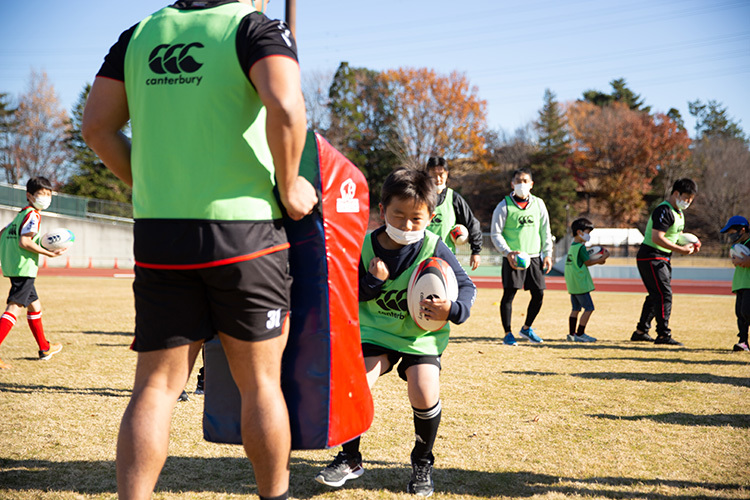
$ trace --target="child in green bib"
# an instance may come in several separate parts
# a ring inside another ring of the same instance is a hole
[[[733,256],[732,263],[735,267],[732,284],[732,291],[736,294],[735,311],[739,331],[738,335],[739,341],[733,347],[733,351],[746,352],[750,351],[748,344],[748,333],[750,325],[750,254],[743,257]],[[747,218],[736,214],[730,218],[720,232],[727,235],[729,242],[735,245],[742,245],[750,251],[750,224]]]
[[[26,196],[28,203],[5,228],[0,231],[0,259],[4,276],[9,278],[11,286],[5,311],[0,317],[0,345],[13,327],[22,310],[26,308],[29,327],[39,347],[38,355],[41,360],[47,360],[62,350],[62,344],[56,343],[52,344],[46,339],[43,328],[41,303],[35,288],[35,279],[37,275],[39,256],[56,257],[64,253],[66,249],[50,251],[40,245],[41,211],[49,207],[51,202],[52,186],[48,179],[40,176],[31,178],[27,183],[27,191]],[[12,367],[0,360],[0,369],[9,369]]]
[[[594,227],[593,223],[585,218],[578,218],[571,224],[571,228],[574,240],[568,252],[564,270],[564,275],[567,289],[571,297],[572,310],[569,319],[569,333],[566,340],[577,342],[595,342],[596,338],[585,334],[585,328],[595,308],[590,294],[595,288],[588,267],[597,264],[604,264],[610,253],[605,249],[601,258],[594,261],[590,258],[589,253],[584,244],[590,240],[590,234]],[[582,308],[584,310],[577,328],[578,315]]]
[[[437,199],[435,183],[424,171],[402,168],[391,173],[385,181],[381,193],[380,214],[386,224],[368,234],[363,245],[359,289],[361,338],[368,382],[371,388],[379,377],[389,372],[395,367],[401,379],[407,382],[409,399],[412,407],[416,441],[411,454],[412,474],[406,491],[421,496],[430,496],[433,492],[432,469],[434,458],[432,451],[441,417],[440,386],[441,355],[447,345],[450,329],[449,323],[439,330],[431,332],[420,329],[409,314],[406,297],[408,283],[412,273],[426,259],[434,256],[445,260],[455,272],[459,290],[457,300],[426,299],[419,304],[427,318],[459,324],[467,320],[476,294],[476,288],[453,254],[438,235],[425,230],[433,215]],[[315,477],[318,482],[336,487],[363,474],[360,437],[344,444],[343,449],[326,468]]]

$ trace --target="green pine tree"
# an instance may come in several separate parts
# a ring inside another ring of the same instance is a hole
[[[577,184],[569,167],[569,161],[572,153],[571,144],[566,128],[566,121],[553,92],[547,89],[544,95],[544,104],[534,125],[539,136],[538,143],[538,149],[530,158],[534,181],[534,193],[545,201],[549,214],[551,230],[553,235],[558,238],[563,237],[567,231],[566,206],[575,202]]]
[[[67,140],[67,146],[71,152],[72,161],[76,169],[75,173],[63,187],[60,191],[68,194],[103,200],[122,202],[131,202],[132,190],[109,170],[105,166],[98,157],[88,146],[83,139],[81,129],[83,113],[88,95],[91,89],[91,84],[86,84],[72,112],[71,127]]]

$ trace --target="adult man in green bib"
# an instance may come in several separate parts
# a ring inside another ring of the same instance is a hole
[[[677,180],[674,184],[669,198],[657,206],[648,219],[644,240],[637,254],[637,265],[639,273],[648,293],[643,305],[641,315],[635,331],[631,336],[631,341],[652,342],[659,344],[679,346],[683,344],[672,338],[669,324],[672,302],[671,277],[672,277],[671,256],[674,251],[686,255],[692,254],[696,249],[693,244],[679,245],[678,240],[685,226],[684,210],[688,208],[694,199],[697,192],[697,185],[693,180],[685,178]],[[656,320],[657,338],[653,339],[648,333],[653,319]]]
[[[117,447],[117,484],[120,499],[149,499],[167,457],[171,414],[204,341],[218,333],[242,401],[241,432],[246,454],[251,461],[261,499],[282,500],[288,499],[290,441],[290,425],[280,383],[281,358],[287,340],[289,303],[288,242],[281,222],[282,210],[273,193],[275,185],[288,215],[296,221],[311,212],[318,199],[312,185],[297,174],[307,131],[295,42],[285,23],[264,17],[267,0],[182,0],[153,14],[123,33],[107,55],[90,92],[83,119],[83,137],[111,171],[133,187],[136,325],[133,346],[138,355],[133,394],[122,420]],[[131,119],[132,143],[118,131]]]

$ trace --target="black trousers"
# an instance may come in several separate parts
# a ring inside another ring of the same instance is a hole
[[[741,289],[736,292],[735,312],[737,317],[739,343],[748,343],[748,334],[750,323],[750,289]]]
[[[670,336],[669,321],[671,313],[672,299],[671,279],[672,275],[671,262],[667,259],[637,260],[637,268],[648,294],[644,302],[640,318],[636,328],[640,331],[647,332],[651,329],[652,320],[656,319],[656,331],[658,336]]]

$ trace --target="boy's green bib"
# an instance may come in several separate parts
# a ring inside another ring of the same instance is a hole
[[[446,187],[446,195],[444,200],[435,210],[435,216],[427,227],[428,230],[438,235],[445,243],[454,254],[455,252],[455,245],[450,235],[450,231],[456,224],[456,217],[453,205],[453,190]]]
[[[667,205],[673,213],[675,220],[665,233],[665,239],[675,244],[683,230],[685,225],[684,212],[675,210],[668,201],[664,201],[657,206]],[[653,242],[652,238],[653,222],[652,216],[648,220],[643,243],[666,253],[672,253],[672,250],[660,246]]]
[[[582,261],[588,260],[588,253],[585,247],[582,243],[574,242],[570,247],[568,252],[564,269],[564,274],[567,290],[570,294],[582,294],[587,293],[595,289],[595,287],[588,267]],[[580,258],[580,253],[585,253],[585,259]]]
[[[2,265],[2,272],[5,277],[37,277],[38,268],[39,254],[23,249],[19,246],[20,234],[21,227],[27,215],[34,210],[31,206],[18,213],[2,234],[2,238],[0,238],[0,261]],[[32,239],[35,243],[39,243],[40,235],[38,231]]]
[[[407,354],[440,355],[448,344],[450,327],[448,322],[440,331],[428,332],[418,327],[409,314],[406,299],[408,283],[412,274],[421,262],[434,255],[439,238],[435,233],[426,232],[422,247],[413,264],[394,280],[389,279],[385,281],[380,296],[372,300],[359,303],[361,338],[362,343],[371,343]],[[366,236],[362,251],[362,261],[364,268],[368,270],[369,263],[375,257],[370,234]]]
[[[732,291],[734,292],[745,289],[750,289],[750,268],[745,268],[736,266],[734,271],[732,283]],[[750,249],[750,239],[742,243],[744,245]]]
[[[506,196],[507,216],[502,235],[508,245],[512,251],[522,251],[532,255],[537,255],[541,253],[542,249],[542,239],[540,234],[541,222],[541,212],[539,203],[534,202],[530,202],[526,209],[520,209],[514,202],[510,196]]]
[[[241,19],[255,10],[242,3],[231,3],[207,9],[183,10],[167,7],[142,21],[134,31],[125,56],[125,83],[133,133],[132,142],[133,202],[135,218],[261,221],[281,218],[281,213],[272,192],[275,183],[273,162],[266,138],[266,111],[257,93],[242,70],[236,53],[236,34]]]

